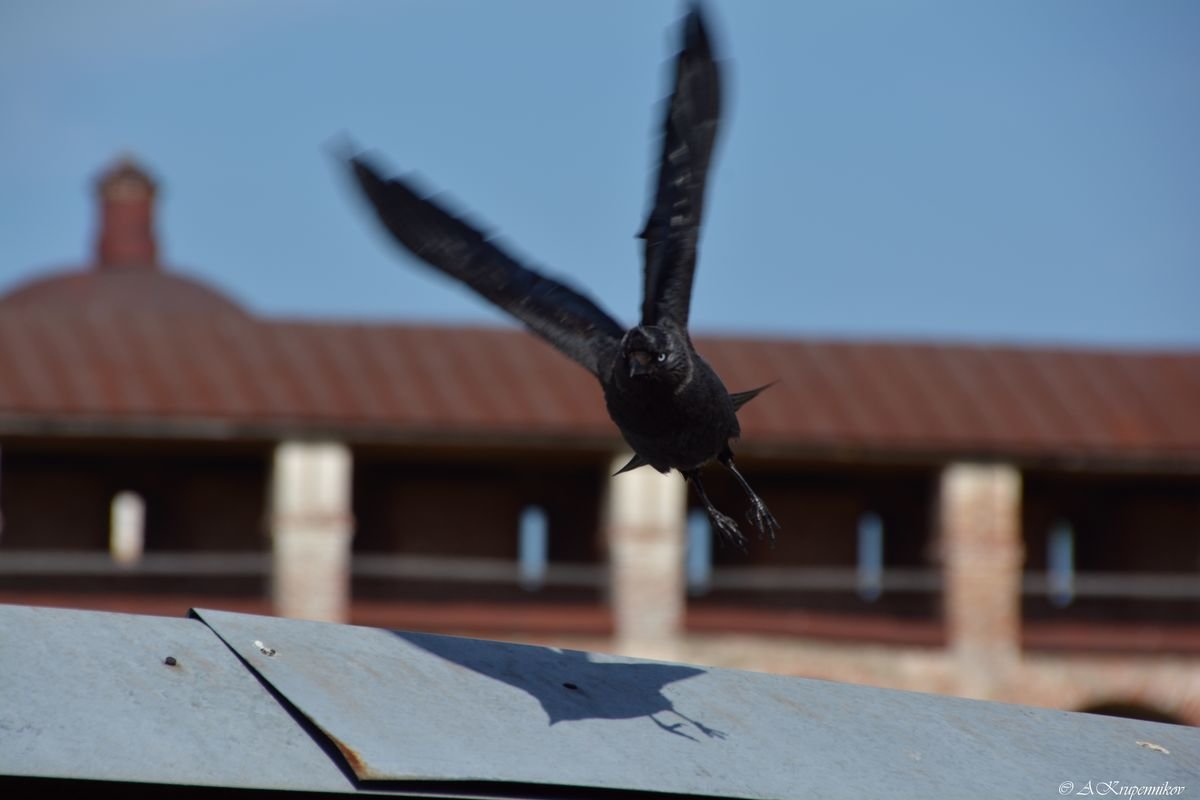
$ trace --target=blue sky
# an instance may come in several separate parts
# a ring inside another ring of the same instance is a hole
[[[641,286],[635,234],[645,213],[659,118],[682,2],[443,1],[3,0],[0,17],[0,292],[48,268],[83,262],[95,234],[91,178],[119,152],[132,152],[164,183],[158,230],[167,263],[219,286],[256,311],[276,316],[496,323],[503,319],[466,291],[403,261],[378,232],[323,146],[342,131],[439,189],[502,236],[514,252],[583,288],[625,322],[633,322]],[[711,2],[730,98],[713,178],[692,314],[695,329],[724,334],[1200,347],[1200,4],[1189,0],[1070,0],[765,2]]]

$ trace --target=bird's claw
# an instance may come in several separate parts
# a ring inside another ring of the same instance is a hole
[[[747,550],[747,541],[735,520],[715,509],[709,509],[710,516],[721,537],[722,541],[744,552]]]
[[[776,539],[776,532],[782,528],[762,500],[757,497],[753,497],[750,508],[747,512],[747,518],[759,532],[760,538],[766,537],[773,545]]]

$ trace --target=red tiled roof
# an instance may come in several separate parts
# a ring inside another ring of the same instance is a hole
[[[201,282],[173,272],[139,267],[107,267],[102,271],[95,266],[82,269],[70,269],[36,278],[20,285],[0,296],[0,311],[20,310],[76,313],[85,308],[115,313],[144,313],[149,309],[156,313],[188,313],[245,315],[245,311],[226,295]]]
[[[1198,460],[1200,453],[1200,352],[1147,352],[898,343],[723,340],[709,347],[713,363],[732,387],[752,380],[768,365],[777,369],[783,391],[772,390],[742,412],[743,426],[757,437],[844,449],[1065,458],[1098,457]]]
[[[0,432],[117,432],[150,428],[163,435],[273,435],[281,431],[331,433],[354,441],[493,437],[516,443],[535,440],[615,445],[618,439],[593,378],[529,334],[507,329],[271,321],[240,314],[141,314],[94,310],[67,314],[5,306],[0,315]],[[1200,464],[1200,352],[1111,352],[1086,350],[703,337],[696,344],[735,392],[778,379],[778,384],[743,410],[743,452],[773,455],[940,457],[955,455]]]
[[[66,425],[73,423],[228,423],[235,426],[362,430],[376,433],[385,428],[395,434],[614,435],[592,377],[546,346],[519,331],[264,321],[232,315],[118,314],[100,312],[76,314],[6,311],[0,314],[0,431],[28,428],[30,422]]]
[[[97,188],[100,229],[93,264],[83,270],[39,278],[0,297],[0,434],[140,436],[265,437],[300,434],[340,436],[355,442],[376,440],[481,443],[484,437],[520,445],[615,447],[620,441],[592,377],[527,333],[515,330],[275,321],[255,318],[205,284],[165,270],[159,260],[154,224],[156,182],[135,161],[123,157],[101,176]],[[1200,467],[1200,351],[1152,353],[943,345],[703,338],[696,343],[734,392],[776,380],[780,383],[742,411],[744,439],[738,452],[769,457],[855,457],[939,459],[951,456],[995,456],[1066,461],[1107,460]]]

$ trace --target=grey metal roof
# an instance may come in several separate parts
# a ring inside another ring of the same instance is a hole
[[[0,606],[0,775],[81,779],[107,781],[345,792],[355,790],[354,783],[227,648],[196,620],[17,606]]]
[[[1095,795],[1125,787],[1200,786],[1200,729],[738,671],[639,660],[540,647],[211,611],[184,620],[0,606],[0,775],[293,790],[531,797],[618,795],[637,792],[755,798],[961,797],[984,793],[1028,797],[1063,796],[1091,784]]]

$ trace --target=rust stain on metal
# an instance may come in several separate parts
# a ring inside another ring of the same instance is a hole
[[[364,758],[353,748],[332,734],[325,728],[317,726],[322,732],[337,748],[348,765],[359,779],[366,780],[374,777],[372,771]]]
[[[353,771],[361,778],[369,774],[369,770],[366,764],[356,751],[335,737],[330,736],[331,741],[335,744]]]

